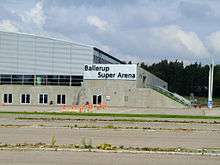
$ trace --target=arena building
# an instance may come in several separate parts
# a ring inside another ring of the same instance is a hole
[[[105,102],[110,106],[151,107],[179,107],[183,106],[181,103],[165,95],[162,91],[166,91],[168,84],[164,81],[136,65],[132,65],[126,64],[117,58],[110,55],[95,47],[60,40],[52,38],[20,33],[16,33],[0,31],[0,93],[2,97],[2,105],[6,106],[15,105],[25,106],[29,105],[34,106],[50,106],[73,105],[78,105],[88,103],[99,104]]]

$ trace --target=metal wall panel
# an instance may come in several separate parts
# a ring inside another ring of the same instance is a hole
[[[65,75],[83,75],[83,68],[84,64],[92,64],[93,60],[93,47],[87,46],[82,45],[64,41],[32,35],[17,33],[13,33],[0,31],[0,74],[14,74],[45,75],[56,75],[60,74]]]

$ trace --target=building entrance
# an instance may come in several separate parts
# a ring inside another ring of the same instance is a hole
[[[93,95],[93,104],[101,104],[102,100],[102,96],[100,95]]]

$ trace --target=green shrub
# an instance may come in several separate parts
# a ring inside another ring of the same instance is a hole
[[[54,135],[51,140],[51,145],[53,148],[56,144],[56,137]]]
[[[116,128],[112,125],[108,125],[104,128],[112,129]]]
[[[97,149],[108,150],[112,150],[113,148],[114,147],[110,144],[106,143],[102,144],[101,144],[97,146]]]

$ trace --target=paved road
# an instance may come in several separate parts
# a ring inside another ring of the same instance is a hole
[[[145,164],[156,165],[160,164],[173,165],[179,164],[177,165],[220,165],[220,157],[204,156],[195,156],[177,155],[155,154],[140,154],[118,153],[99,153],[77,152],[55,152],[51,151],[47,152],[31,151],[26,152],[12,151],[0,151],[0,165],[40,165],[59,165],[63,164],[68,165],[117,165],[132,165],[136,164],[140,165]]]
[[[59,128],[31,127],[33,128],[28,127],[26,128],[22,127],[20,128],[0,128],[0,142],[5,143],[12,143],[10,144],[19,143],[25,143],[23,142],[31,143],[42,142],[49,143],[53,135],[57,138],[57,143],[62,144],[79,144],[83,137],[90,138],[92,139],[93,144],[110,143],[115,145],[136,146],[142,147],[146,146],[150,147],[186,147],[190,148],[213,147],[220,147],[220,131],[209,131],[211,132],[203,131],[166,131],[160,130],[156,131],[146,130],[128,130],[96,129],[83,129]]]

